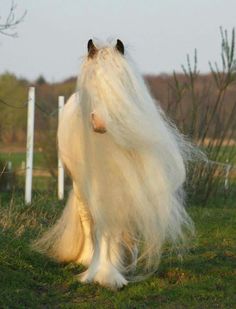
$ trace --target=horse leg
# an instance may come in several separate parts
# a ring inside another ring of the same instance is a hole
[[[92,232],[93,224],[90,212],[87,206],[83,203],[81,197],[80,199],[80,194],[75,182],[73,184],[73,189],[75,196],[77,200],[77,206],[80,219],[81,229],[81,234],[83,241],[81,245],[81,249],[75,261],[76,263],[81,264],[85,266],[87,266],[91,263],[93,252],[93,247]]]
[[[81,251],[76,261],[76,263],[81,264],[85,266],[88,266],[91,262],[93,254],[93,247],[92,232],[93,224],[91,216],[88,209],[87,208],[83,203],[79,203],[79,211],[82,228],[83,234],[83,243]]]
[[[128,283],[122,274],[123,266],[123,250],[119,240],[108,236],[103,235],[96,231],[95,236],[94,251],[91,263],[87,271],[86,271],[80,275],[80,282],[89,282],[93,281],[98,283],[109,288],[114,289],[120,288]]]

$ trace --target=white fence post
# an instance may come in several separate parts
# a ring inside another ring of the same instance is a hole
[[[227,166],[226,164],[226,168],[225,171],[226,169],[225,178],[224,187],[226,191],[229,189],[229,174],[231,166],[230,165],[228,162],[229,162],[228,158],[226,161]]]
[[[27,128],[27,150],[26,159],[26,170],[25,191],[25,202],[26,204],[30,204],[32,199],[32,182],[33,156],[34,136],[34,120],[35,100],[35,88],[30,86],[28,96],[28,107]]]
[[[59,151],[58,154],[58,198],[59,200],[63,200],[64,198],[64,170],[61,159],[60,158]],[[60,119],[62,110],[64,106],[64,96],[59,96],[58,103],[58,126]]]
[[[12,177],[12,163],[13,162],[9,161],[7,163],[7,179],[6,190],[11,190],[12,182],[11,183]]]

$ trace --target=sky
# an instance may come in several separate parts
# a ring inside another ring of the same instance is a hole
[[[82,57],[86,54],[87,41],[91,38],[99,38],[104,40],[108,38],[121,39],[142,73],[151,74],[170,73],[174,71],[181,71],[181,65],[186,63],[186,55],[188,54],[193,57],[195,47],[198,52],[198,67],[202,73],[209,71],[208,60],[220,62],[220,26],[231,32],[232,28],[236,26],[236,0],[66,0],[15,0],[16,7],[16,16],[21,16],[26,9],[27,14],[24,20],[17,28],[18,38],[13,38],[0,35],[0,74],[7,71],[28,79],[32,81],[42,74],[50,83],[63,80],[78,73]],[[0,0],[0,25],[5,20],[11,5],[11,0]]]

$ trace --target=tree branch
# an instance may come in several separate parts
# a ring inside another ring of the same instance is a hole
[[[18,35],[16,31],[15,30],[17,25],[21,23],[24,19],[27,13],[27,11],[23,11],[25,12],[19,17],[16,17],[15,13],[17,6],[14,2],[13,0],[11,4],[10,10],[6,18],[5,22],[1,23],[0,24],[0,34],[12,37],[18,37]],[[0,19],[2,18],[1,16]]]

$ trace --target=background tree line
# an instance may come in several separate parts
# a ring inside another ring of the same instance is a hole
[[[27,111],[26,107],[28,86],[32,85],[36,85],[36,102],[37,102],[35,126],[36,141],[40,143],[40,137],[44,131],[55,129],[57,125],[56,113],[58,96],[63,95],[67,98],[76,90],[76,78],[72,77],[64,81],[56,83],[49,83],[41,76],[33,83],[27,80],[21,78],[17,78],[14,74],[8,73],[0,75],[0,142],[3,144],[15,143],[18,145],[24,145],[26,137],[26,117]],[[210,74],[200,75],[196,76],[194,87],[195,103],[197,111],[197,119],[195,119],[194,130],[191,116],[193,105],[189,103],[193,100],[192,90],[188,87],[189,79],[183,74],[167,75],[145,76],[146,81],[154,97],[177,125],[183,133],[196,139],[200,138],[203,129],[207,121],[206,116],[207,111],[213,109],[218,95],[218,90],[214,81],[214,77]],[[227,125],[235,104],[236,98],[236,83],[231,83],[228,87],[223,99],[225,101],[220,104],[220,110],[214,113],[206,137],[215,139],[220,138],[222,131]],[[233,124],[226,134],[232,139],[236,139],[236,130]],[[176,80],[178,80],[178,88],[176,85]]]

